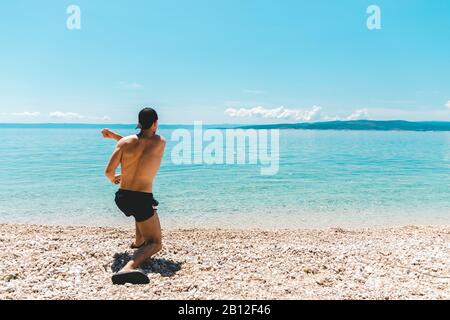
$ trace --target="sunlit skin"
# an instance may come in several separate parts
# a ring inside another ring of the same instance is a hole
[[[134,135],[124,137],[108,129],[103,129],[102,132],[103,137],[113,139],[118,141],[115,149],[105,170],[105,175],[113,184],[120,185],[121,189],[140,192],[152,193],[153,181],[160,167],[166,143],[163,137],[156,134],[157,126],[156,121],[149,130],[142,130],[140,136]],[[162,249],[162,242],[160,222],[156,212],[151,218],[145,221],[135,223],[136,231],[134,246],[138,247],[141,246],[136,252],[133,257],[124,267],[121,271],[128,271],[136,269],[145,261]],[[116,174],[116,169],[121,166],[120,174]]]

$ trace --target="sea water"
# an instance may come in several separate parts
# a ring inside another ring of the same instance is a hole
[[[160,132],[168,142],[162,165],[154,185],[155,198],[160,202],[159,214],[163,228],[219,227],[224,228],[294,228],[361,227],[415,224],[450,224],[450,133],[443,132],[320,131],[280,130],[280,156],[278,174],[271,176],[261,176],[259,165],[202,164],[176,165],[171,162],[171,151],[176,143],[170,139],[175,126],[161,126]],[[133,225],[133,220],[125,217],[114,205],[114,192],[118,189],[103,176],[104,168],[114,147],[114,141],[103,139],[100,133],[101,126],[0,125],[0,223],[25,223],[118,226]],[[119,126],[114,129],[124,135],[136,133],[130,126]]]

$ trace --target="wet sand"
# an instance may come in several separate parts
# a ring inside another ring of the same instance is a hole
[[[389,228],[374,228],[355,230],[334,229],[320,230],[285,230],[279,231],[194,229],[188,230],[163,230],[164,250],[144,265],[150,279],[150,285],[134,286],[113,286],[109,277],[131,258],[132,250],[128,248],[133,236],[133,229],[86,227],[70,227],[0,224],[0,299],[450,299],[450,226],[413,226]]]

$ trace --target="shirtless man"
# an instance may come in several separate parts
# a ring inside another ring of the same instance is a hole
[[[162,249],[162,243],[160,221],[155,209],[158,203],[153,197],[152,190],[153,181],[159,169],[164,151],[166,142],[162,137],[156,134],[158,119],[156,111],[150,108],[145,108],[139,112],[139,122],[138,126],[141,130],[140,134],[124,137],[107,129],[103,129],[102,133],[105,138],[111,138],[118,141],[117,145],[105,170],[105,175],[113,184],[120,185],[120,189],[116,192],[115,201],[119,209],[128,217],[133,216],[135,220],[136,233],[134,242],[131,247],[137,250],[131,260],[117,273],[112,276],[112,283],[117,284],[131,283],[136,284],[145,284],[150,283],[147,275],[138,269],[141,264]],[[116,170],[120,164],[122,174],[116,174]]]

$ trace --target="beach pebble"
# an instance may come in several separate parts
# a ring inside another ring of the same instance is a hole
[[[278,231],[256,230],[227,230],[209,229],[163,230],[164,250],[142,266],[150,279],[150,284],[139,286],[113,286],[110,277],[130,259],[133,252],[128,247],[133,238],[133,229],[85,227],[68,227],[0,224],[0,299],[284,299],[450,299],[450,226],[421,226],[355,230],[337,228],[326,230],[286,230]]]

